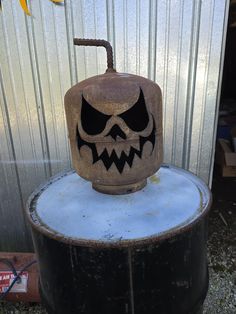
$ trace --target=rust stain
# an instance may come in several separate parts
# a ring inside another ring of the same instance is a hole
[[[157,184],[160,183],[160,179],[161,178],[157,177],[157,175],[154,175],[150,177],[150,181],[153,183]]]

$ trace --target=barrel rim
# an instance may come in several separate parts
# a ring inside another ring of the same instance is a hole
[[[207,215],[211,207],[212,201],[212,195],[210,190],[204,181],[191,172],[181,168],[168,164],[162,164],[161,167],[166,168],[170,168],[175,171],[180,172],[190,177],[192,182],[195,183],[201,195],[201,207],[198,211],[199,214],[194,217],[187,220],[182,224],[173,228],[167,230],[156,235],[155,234],[151,236],[129,240],[122,240],[107,242],[100,240],[83,239],[83,238],[66,237],[62,234],[54,230],[42,222],[35,212],[35,206],[39,197],[48,186],[66,176],[75,172],[75,170],[69,170],[61,172],[50,178],[47,182],[40,185],[28,198],[25,209],[26,216],[32,228],[46,236],[52,239],[69,245],[98,248],[113,248],[136,247],[154,243],[158,243],[188,231]]]

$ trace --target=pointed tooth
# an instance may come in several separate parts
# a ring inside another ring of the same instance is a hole
[[[123,172],[126,172],[130,170],[130,167],[126,161],[123,169]]]
[[[103,152],[105,148],[103,144],[96,144],[96,147],[98,154],[99,157]]]
[[[128,143],[124,148],[123,150],[127,156],[131,153],[130,152],[131,147]]]
[[[106,147],[109,157],[110,157],[114,148],[113,145],[107,145],[107,147]]]
[[[114,148],[114,150],[118,158],[120,158],[122,151],[121,147],[117,146],[118,147]]]
[[[138,141],[136,141],[132,143],[131,146],[137,150],[140,151],[140,142]]]

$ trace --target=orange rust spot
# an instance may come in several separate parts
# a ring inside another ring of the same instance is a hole
[[[150,177],[150,181],[153,183],[157,184],[160,183],[160,178],[155,175],[154,175]]]

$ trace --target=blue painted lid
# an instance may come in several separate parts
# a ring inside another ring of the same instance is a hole
[[[148,179],[148,183],[143,189],[131,194],[121,195],[114,195],[102,194],[92,189],[90,183],[72,172],[57,176],[32,196],[29,203],[31,222],[40,229],[40,225],[48,235],[54,237],[55,234],[66,240],[70,240],[80,245],[92,243],[102,244],[125,245],[130,242],[142,242],[150,238],[161,239],[182,231],[203,216],[209,207],[211,200],[211,195],[205,183],[194,175],[181,169],[170,166],[162,166],[158,172]]]

